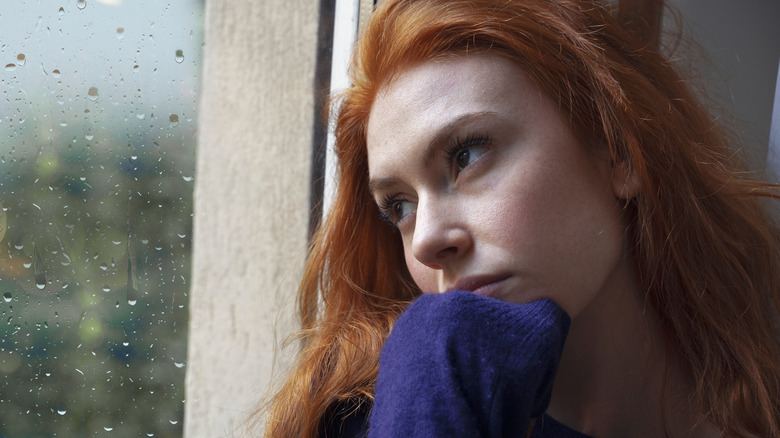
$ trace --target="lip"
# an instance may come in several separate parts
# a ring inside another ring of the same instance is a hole
[[[510,275],[480,275],[476,276],[471,276],[462,278],[458,280],[452,289],[466,290],[481,296],[494,296],[499,289],[503,281],[507,279]]]

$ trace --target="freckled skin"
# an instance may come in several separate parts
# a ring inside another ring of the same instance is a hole
[[[425,292],[442,292],[452,288],[466,277],[483,276],[500,279],[490,294],[505,301],[524,302],[544,297],[551,298],[574,317],[605,290],[628,289],[632,274],[626,271],[624,233],[620,215],[621,198],[627,195],[625,169],[589,152],[574,136],[567,120],[553,100],[541,92],[518,64],[501,57],[481,53],[422,62],[405,71],[380,90],[371,111],[367,135],[370,180],[393,180],[373,191],[376,199],[400,195],[410,213],[396,224],[402,236],[407,266],[418,286]],[[470,149],[472,160],[461,169],[445,159],[438,145],[427,161],[428,146],[441,129],[466,114],[479,114],[445,130],[446,144],[472,136],[489,136],[489,145]]]

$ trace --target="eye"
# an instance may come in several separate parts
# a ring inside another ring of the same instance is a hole
[[[462,170],[477,159],[481,154],[485,152],[485,147],[475,147],[467,149],[461,151],[456,154],[454,161],[459,170]]]
[[[486,152],[491,142],[490,137],[486,135],[481,135],[477,136],[470,136],[463,140],[459,138],[455,138],[446,152],[447,161],[454,170],[458,173],[474,162],[478,160],[480,156]]]
[[[383,199],[378,206],[383,219],[390,223],[391,225],[396,226],[406,217],[415,211],[416,207],[415,203],[409,201],[404,198],[397,195],[393,195]]]

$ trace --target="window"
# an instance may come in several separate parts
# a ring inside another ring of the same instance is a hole
[[[49,2],[21,0],[0,13],[3,38],[0,47],[0,145],[0,286],[2,322],[0,326],[0,436],[102,436],[111,431],[117,436],[180,436],[182,429],[190,264],[193,180],[195,176],[196,111],[202,41],[203,0],[170,1],[80,0]]]

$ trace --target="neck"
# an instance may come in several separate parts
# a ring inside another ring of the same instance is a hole
[[[632,270],[625,266],[614,280],[592,303],[573,319],[558,371],[548,412],[553,417],[572,428],[593,436],[638,438],[663,436],[667,430],[674,436],[718,436],[697,426],[695,417],[685,403],[690,392],[680,373],[674,372],[677,368],[674,356],[667,353],[655,312],[642,301],[642,296],[635,284]]]

